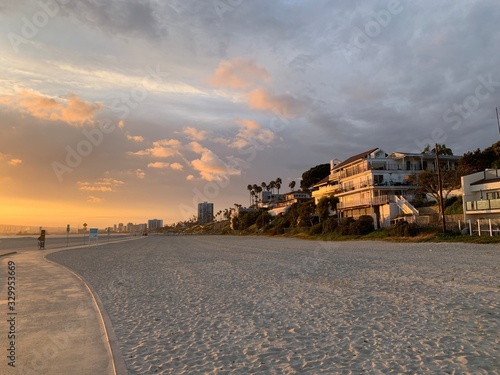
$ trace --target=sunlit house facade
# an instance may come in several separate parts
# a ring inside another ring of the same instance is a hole
[[[464,219],[466,221],[470,220],[474,222],[479,219],[491,219],[497,222],[500,221],[500,169],[487,169],[484,171],[461,177]]]
[[[340,218],[350,217],[357,218],[362,215],[369,215],[373,217],[377,228],[389,226],[394,219],[402,214],[418,217],[418,212],[412,204],[416,198],[415,192],[418,187],[412,184],[411,176],[425,169],[436,170],[436,163],[435,154],[421,154],[394,152],[389,155],[379,148],[375,148],[353,156],[342,162],[332,161],[330,167],[330,175],[315,185],[312,193],[316,203],[324,196],[334,195],[340,199],[336,208]],[[441,155],[440,164],[449,168],[455,168],[459,157],[455,156]]]

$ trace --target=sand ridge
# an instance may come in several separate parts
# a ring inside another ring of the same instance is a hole
[[[254,373],[278,374],[391,373],[459,373],[498,374],[500,367],[500,258],[499,247],[459,244],[396,244],[380,242],[321,242],[259,237],[203,236],[151,237],[143,241],[111,245],[85,251],[67,251],[49,255],[51,259],[67,266],[79,273],[94,287],[110,317],[130,374],[156,373],[167,374],[231,374]]]

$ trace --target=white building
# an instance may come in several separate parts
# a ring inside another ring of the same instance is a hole
[[[500,222],[500,170],[496,169],[487,169],[484,171],[461,177],[464,219],[466,222],[470,220],[474,222],[479,219],[491,219]]]
[[[435,154],[422,154],[394,152],[389,155],[379,148],[375,148],[353,156],[340,163],[332,160],[330,175],[316,184],[312,193],[316,203],[324,196],[334,195],[340,199],[337,205],[337,211],[341,217],[350,217],[357,218],[362,215],[369,215],[373,217],[376,227],[386,227],[391,224],[391,220],[402,214],[417,216],[418,212],[411,203],[415,200],[415,190],[419,187],[411,184],[411,175],[427,169],[436,170]],[[459,156],[440,155],[440,163],[441,167],[455,168],[458,160]]]

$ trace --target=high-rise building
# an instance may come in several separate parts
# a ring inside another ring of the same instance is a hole
[[[152,220],[148,220],[148,224],[147,224],[149,232],[150,231],[154,231],[159,228],[162,228],[163,226],[163,220],[159,219],[150,219]]]
[[[213,222],[213,203],[204,202],[198,204],[198,222],[201,224],[209,223]]]

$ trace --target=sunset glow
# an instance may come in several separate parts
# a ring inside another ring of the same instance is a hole
[[[420,152],[426,144],[444,143],[457,154],[488,146],[499,137],[494,109],[500,105],[500,82],[498,49],[500,8],[492,1],[431,2],[382,1],[338,2],[241,1],[222,8],[211,1],[155,2],[115,1],[103,2],[50,0],[46,2],[12,1],[0,3],[0,224],[43,226],[76,226],[86,222],[102,228],[121,222],[143,223],[152,218],[164,219],[165,225],[195,216],[197,202],[212,201],[216,211],[248,202],[247,185],[282,177],[285,188],[310,168],[335,158],[342,159],[375,146],[391,151]]]

